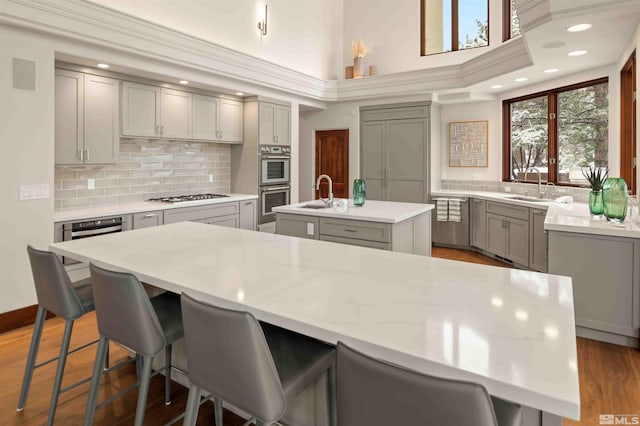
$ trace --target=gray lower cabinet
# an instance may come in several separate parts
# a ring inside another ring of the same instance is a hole
[[[470,199],[471,206],[470,235],[471,233],[470,242],[471,246],[484,250],[486,249],[487,243],[487,236],[486,201],[479,199]]]
[[[164,210],[153,211],[133,214],[133,229],[138,229],[156,226],[162,225],[164,222]]]
[[[547,234],[544,228],[544,222],[546,214],[546,210],[536,209],[530,209],[529,228],[529,268],[536,271],[543,272],[547,272],[548,268],[547,267]]]
[[[640,239],[552,231],[548,231],[549,255],[548,264],[549,273],[572,277],[573,294],[576,323],[579,335],[609,342],[631,346],[637,345],[638,329],[640,323]]]
[[[527,266],[529,262],[529,226],[528,221],[512,218],[491,213],[487,213],[487,245],[486,250],[489,252],[518,264]]]
[[[218,204],[170,209],[164,211],[164,223],[167,224],[185,221],[191,221],[237,227],[239,226],[239,202],[230,202]]]
[[[238,215],[230,215],[228,216],[224,216],[206,219],[205,218],[204,223],[209,224],[228,227],[237,228],[239,227],[239,219]]]
[[[276,216],[276,233],[278,234],[310,239],[319,239],[319,218],[311,216],[279,213]]]
[[[334,242],[345,244],[430,256],[431,252],[431,213],[427,212],[401,222],[394,224],[360,220],[320,217],[306,215],[282,213],[276,213],[276,233],[279,234],[303,238]]]
[[[242,229],[252,230],[256,230],[257,218],[257,200],[253,199],[254,200],[244,200],[239,202],[239,227]]]

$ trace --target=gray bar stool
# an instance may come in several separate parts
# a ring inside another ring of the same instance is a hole
[[[133,274],[110,271],[90,264],[91,275],[98,328],[100,335],[84,422],[85,426],[91,425],[97,409],[137,387],[139,391],[135,421],[136,426],[143,425],[150,378],[161,371],[165,371],[165,403],[170,404],[171,362],[172,343],[183,336],[183,330],[179,295],[167,292],[149,299],[140,281]],[[138,357],[142,356],[142,371],[136,384],[120,392],[97,406],[96,404],[101,377],[101,366],[104,362],[107,345],[111,339],[135,351]],[[151,375],[153,358],[165,349],[165,367]]]
[[[253,416],[258,426],[281,420],[286,423],[285,415],[288,403],[307,386],[316,381],[325,371],[328,375],[327,396],[329,421],[333,424],[334,413],[335,353],[334,347],[304,336],[264,323],[260,324],[251,313],[220,308],[196,300],[182,293],[182,308],[189,373],[190,387],[185,416],[184,425],[195,425],[200,403],[200,392],[210,393],[215,402],[215,425],[223,425],[222,410],[222,399]]]
[[[19,399],[17,411],[22,411],[26,404],[34,370],[50,363],[58,360],[51,399],[47,425],[53,425],[59,395],[84,383],[88,382],[90,378],[79,381],[61,390],[61,384],[68,355],[95,343],[99,340],[92,341],[69,352],[69,347],[74,321],[86,313],[94,310],[94,304],[90,280],[86,279],[72,283],[59,257],[52,252],[38,250],[28,245],[27,250],[29,256],[38,302],[38,308]],[[46,315],[48,311],[66,320],[59,356],[37,364],[36,361]]]
[[[337,349],[337,400],[338,424],[352,426],[402,425],[411,424],[447,426],[472,425],[477,426],[514,426],[522,424],[521,406],[491,397],[481,384],[426,375],[370,357],[354,350],[339,341]]]

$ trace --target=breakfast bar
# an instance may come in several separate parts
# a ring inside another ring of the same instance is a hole
[[[168,291],[187,294],[214,305],[251,312],[260,320],[334,344],[340,341],[370,355],[423,373],[481,383],[493,395],[526,406],[524,425],[561,425],[563,417],[578,419],[580,407],[572,285],[570,278],[533,272],[464,263],[388,251],[187,222],[157,227],[53,244],[49,248],[59,254],[114,270],[131,272],[144,282]]]

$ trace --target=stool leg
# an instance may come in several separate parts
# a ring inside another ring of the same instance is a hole
[[[50,406],[49,409],[48,426],[53,425],[58,400],[68,352],[74,321],[75,320],[67,320],[66,323],[57,366]]]
[[[136,372],[138,385],[140,382],[140,380],[142,372],[142,357],[141,355],[136,353]]]
[[[222,400],[219,398],[214,398],[214,407],[215,425],[218,426],[223,426],[223,407]]]
[[[197,418],[200,405],[200,388],[192,383],[190,386],[183,424],[183,426],[195,426]],[[216,426],[219,426],[217,422],[216,421]]]
[[[87,406],[85,411],[84,426],[88,426],[92,425],[96,408],[96,403],[102,375],[102,367],[104,364],[109,341],[106,337],[101,336],[99,340],[93,371]]]
[[[17,411],[22,411],[26,404],[37,356],[44,323],[47,311],[44,307],[39,306],[37,311],[36,320],[34,326],[29,352],[27,359],[20,396],[18,404]]]
[[[165,405],[171,405],[171,376],[172,354],[172,345],[170,344],[165,347]]]
[[[105,360],[104,369],[105,371],[109,369],[110,361],[110,349],[109,342],[107,342],[106,358]]]
[[[143,356],[143,365],[142,374],[140,379],[139,390],[136,413],[135,421],[134,426],[142,426],[144,421],[145,412],[148,393],[149,389],[149,385],[151,373],[152,368],[153,356]]]

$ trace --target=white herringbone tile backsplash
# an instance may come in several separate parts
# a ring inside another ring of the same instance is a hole
[[[96,206],[115,205],[163,196],[209,192],[230,193],[230,147],[226,144],[140,139],[122,139],[120,143],[120,155],[118,164],[86,166],[56,166],[54,179],[55,187],[55,209],[60,210]],[[95,189],[88,190],[88,179],[95,179]],[[209,182],[209,175],[213,175],[213,182]]]

